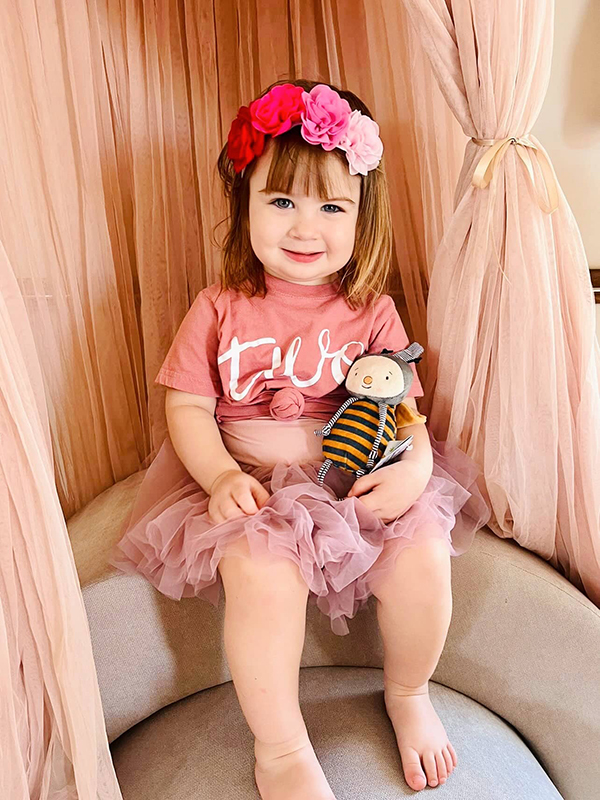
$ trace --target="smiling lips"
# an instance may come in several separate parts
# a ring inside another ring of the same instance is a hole
[[[305,253],[300,253],[282,248],[283,252],[289,257],[295,261],[308,262],[314,261],[322,255],[323,255],[323,252]]]

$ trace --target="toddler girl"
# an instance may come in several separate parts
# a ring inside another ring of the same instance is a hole
[[[183,321],[155,381],[167,386],[166,411],[169,434],[146,474],[111,563],[126,572],[140,571],[159,591],[173,598],[198,596],[218,605],[221,582],[225,592],[225,649],[241,709],[255,737],[255,778],[262,800],[329,800],[334,797],[312,747],[297,699],[308,600],[330,618],[333,633],[348,634],[348,622],[373,594],[384,647],[384,699],[395,731],[406,781],[413,790],[444,783],[457,764],[456,754],[428,697],[428,683],[442,651],[451,616],[450,558],[465,551],[490,514],[476,485],[477,467],[462,451],[434,440],[414,399],[424,394],[413,363],[412,389],[397,410],[398,440],[412,434],[414,447],[397,461],[359,478],[332,468],[320,487],[317,474],[323,461],[322,438],[314,435],[348,397],[342,385],[351,362],[360,354],[404,349],[410,343],[391,297],[385,293],[390,266],[391,224],[379,129],[365,105],[351,92],[304,80],[276,83],[237,115],[218,163],[230,209],[220,282],[200,291]]]

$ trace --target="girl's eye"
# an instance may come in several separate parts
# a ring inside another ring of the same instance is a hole
[[[292,203],[288,198],[277,198],[270,204],[274,204],[277,208],[281,208],[283,210],[287,210],[290,206],[275,205],[277,204],[281,202],[286,203]],[[334,204],[325,204],[322,208],[330,208],[337,209],[335,213],[340,212],[344,213],[344,209]]]
[[[285,202],[283,203],[289,202],[287,203],[291,202],[289,199],[285,198],[277,198],[276,200],[272,201],[271,205],[272,204],[276,204],[280,202]],[[277,205],[278,208],[282,208],[282,206]],[[284,207],[287,208],[287,207],[288,206]]]

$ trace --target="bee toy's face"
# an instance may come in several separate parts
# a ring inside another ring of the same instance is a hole
[[[400,395],[404,391],[405,385],[404,374],[399,364],[390,358],[374,355],[360,358],[352,364],[347,374],[345,383],[347,391],[352,395],[362,396],[370,398],[388,398]]]

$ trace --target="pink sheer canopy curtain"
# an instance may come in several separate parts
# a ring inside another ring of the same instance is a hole
[[[43,379],[21,292],[5,252],[0,243],[0,441],[2,445],[0,468],[0,797],[4,800],[119,800],[121,796],[109,750],[86,613],[64,519],[57,494],[52,465],[52,447]]]
[[[541,143],[531,134],[549,83],[553,36],[554,0],[403,0],[444,95],[468,139],[454,201],[454,213],[447,225],[432,268],[428,302],[428,372],[425,406],[436,436],[454,441],[477,460],[483,470],[485,487],[493,509],[492,529],[546,558],[600,606],[600,354],[595,333],[595,310],[588,265],[579,229]]]

